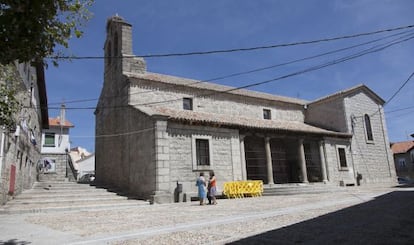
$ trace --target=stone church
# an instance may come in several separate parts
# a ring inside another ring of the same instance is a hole
[[[241,180],[262,180],[266,187],[276,187],[291,183],[323,183],[337,186],[358,185],[390,185],[395,183],[396,176],[388,139],[383,108],[384,100],[363,84],[313,101],[309,101],[246,90],[234,90],[230,87],[178,77],[147,72],[145,59],[135,57],[132,50],[132,26],[119,16],[108,18],[106,27],[104,83],[96,110],[96,182],[100,185],[114,187],[137,197],[159,203],[171,202],[179,182],[184,193],[196,193],[195,180],[200,172],[215,171],[218,181],[218,190],[222,190],[223,182]]]

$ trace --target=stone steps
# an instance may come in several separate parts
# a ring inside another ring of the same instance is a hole
[[[107,190],[103,189],[95,189],[92,194],[89,192],[69,191],[53,190],[47,191],[45,194],[45,191],[26,191],[15,197],[15,200],[34,199],[43,198],[47,198],[51,196],[58,198],[66,197],[67,198],[85,197],[94,196],[107,196],[110,194]],[[115,192],[114,195],[116,195]]]
[[[135,207],[138,205],[149,205],[149,202],[145,201],[132,199],[126,196],[122,196],[108,190],[85,184],[79,184],[72,182],[54,182],[36,182],[32,189],[25,191],[4,205],[0,207],[0,214],[12,214],[48,212],[84,210],[96,210],[119,208]]]
[[[296,184],[286,184],[274,185],[270,186],[264,185],[263,197],[264,196],[289,195],[306,194],[315,194],[322,193],[339,192],[346,191],[346,187],[341,187],[328,184],[318,183],[309,183],[307,184],[299,183]]]
[[[134,200],[127,200],[131,203],[116,203],[82,204],[78,204],[47,206],[32,205],[28,205],[24,207],[8,207],[0,208],[0,214],[14,214],[35,213],[48,213],[53,212],[76,211],[87,211],[94,210],[119,209],[126,208],[135,207],[139,205],[149,205],[148,202]]]

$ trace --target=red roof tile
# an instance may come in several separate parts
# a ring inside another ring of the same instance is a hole
[[[61,127],[59,126],[68,127],[74,127],[74,125],[70,122],[66,120],[65,121],[63,125],[61,125],[61,122],[59,117],[57,118],[49,118],[49,126],[54,127],[58,126]]]
[[[217,114],[202,112],[198,112],[186,110],[178,110],[162,107],[142,107],[137,106],[136,108],[150,116],[156,116],[154,115],[164,116],[171,120],[199,122],[210,124],[218,124],[239,127],[256,128],[272,130],[296,132],[319,134],[320,135],[327,135],[350,138],[352,136],[347,133],[331,131],[313,126],[302,122],[294,121],[283,121],[259,119],[250,118],[238,116],[221,114]]]
[[[398,154],[405,153],[412,149],[414,146],[414,141],[406,141],[402,142],[392,143],[391,148],[394,154]]]

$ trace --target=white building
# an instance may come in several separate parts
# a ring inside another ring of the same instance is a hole
[[[42,131],[42,139],[41,152],[42,156],[40,180],[45,180],[62,181],[68,178],[74,177],[73,170],[74,170],[68,154],[70,147],[69,129],[75,127],[72,123],[66,120],[64,116],[64,107],[62,107],[61,116],[56,118],[49,118],[49,128]]]
[[[78,176],[77,179],[79,180],[83,175],[88,174],[95,174],[95,154],[91,154],[89,155],[84,157],[80,159],[75,162],[75,165],[77,165]]]

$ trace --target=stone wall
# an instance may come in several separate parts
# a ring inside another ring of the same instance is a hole
[[[13,132],[7,132],[2,136],[5,137],[5,142],[2,157],[3,162],[2,164],[0,184],[0,204],[4,204],[14,196],[20,194],[23,190],[31,188],[37,177],[37,163],[40,158],[40,152],[39,148],[32,144],[29,139],[29,135],[26,133],[21,131],[20,135],[16,137]],[[14,192],[9,192],[12,178],[11,173],[13,167],[15,170]]]
[[[177,181],[183,185],[183,192],[191,193],[196,193],[197,189],[195,185],[196,178],[198,177],[200,172],[204,172],[207,179],[209,170],[213,170],[217,178],[218,188],[220,192],[223,187],[223,183],[227,181],[242,180],[242,175],[240,149],[239,137],[238,130],[217,128],[201,126],[182,125],[174,123],[168,123],[169,144],[170,180],[170,190],[173,191],[176,186]],[[193,161],[193,154],[192,141],[194,137],[202,137],[206,138],[210,137],[212,150],[210,149],[212,158],[209,167],[201,169],[194,166]]]
[[[128,128],[124,126],[127,122],[124,112],[125,108],[120,108],[116,109],[106,108],[108,111],[105,115],[96,115],[98,121],[104,121],[104,123],[96,124],[96,144],[95,148],[96,154],[96,182],[103,185],[123,189],[128,189],[129,177],[129,168],[128,155],[125,155],[125,150],[128,145],[127,136]]]
[[[66,180],[70,178],[72,180],[70,181],[75,181],[73,174],[69,165],[67,161],[66,154],[42,154],[42,158],[46,157],[54,161],[55,167],[55,171],[52,172],[42,171],[39,173],[38,178],[39,181],[52,181],[61,182]],[[67,174],[66,176],[66,172],[67,170]]]
[[[307,108],[306,113],[305,111],[306,117],[305,122],[307,123],[327,129],[340,132],[347,132],[348,130],[345,118],[344,109],[344,103],[342,98],[336,98],[324,103],[320,103],[310,104]]]
[[[36,180],[36,167],[40,157],[41,133],[41,124],[42,120],[40,116],[40,109],[36,109],[39,104],[39,91],[36,73],[36,69],[28,64],[19,64],[15,63],[15,65],[11,65],[6,68],[10,70],[15,77],[10,82],[17,86],[18,90],[15,96],[22,107],[18,112],[13,115],[16,121],[16,128],[13,130],[0,127],[0,140],[4,139],[3,149],[0,149],[0,204],[4,204],[10,199],[19,194],[25,189],[30,189]],[[13,168],[15,171],[14,188],[14,192],[9,192],[12,178],[11,173]],[[5,83],[1,80],[0,76],[0,83]],[[27,91],[33,91],[30,93]]]
[[[197,97],[202,93],[211,95],[212,91],[205,91],[188,87],[160,83],[134,79],[131,83],[130,96],[130,104],[133,105],[163,101],[168,101],[168,103],[160,103],[155,105],[178,110],[183,109],[183,103],[182,98],[187,97],[192,97],[197,96],[193,100],[193,111],[231,115],[259,119],[263,119],[263,109],[271,109],[272,120],[298,121],[303,122],[304,120],[303,108],[301,105],[278,102],[229,94],[221,94],[217,93],[213,96],[203,97]]]
[[[341,140],[333,138],[326,138],[324,142],[325,156],[326,157],[327,173],[329,182],[335,185],[356,185],[356,178],[355,174],[353,161],[350,144],[349,140]],[[338,151],[338,147],[344,148],[346,154],[347,168],[341,168],[339,160]]]
[[[383,111],[381,106],[379,105],[364,93],[357,93],[350,96],[345,99],[346,120],[353,134],[352,143],[352,154],[356,173],[357,172],[363,175],[362,183],[392,183],[396,181],[396,176],[387,134]],[[373,136],[373,141],[367,141],[364,117],[365,114],[369,115],[371,123]],[[351,117],[353,118],[353,122],[351,121]]]
[[[130,165],[129,180],[129,193],[143,199],[150,199],[156,189],[156,182],[155,175],[156,177],[155,152],[155,134],[154,121],[147,116],[135,109],[131,108],[128,111],[128,126],[129,133],[126,147],[122,149],[118,148],[124,154],[128,157],[128,164]]]
[[[390,151],[383,110],[379,102],[361,90],[357,90],[352,93],[325,101],[320,102],[309,105],[306,114],[306,122],[318,126],[329,129],[352,134],[352,140],[349,146],[346,142],[347,156],[347,162],[353,166],[347,170],[338,170],[339,162],[335,158],[338,151],[334,148],[335,144],[341,145],[342,143],[334,141],[327,141],[326,147],[331,176],[334,181],[352,182],[352,178],[356,178],[357,174],[362,174],[362,179],[361,183],[391,183],[395,182],[395,168],[393,165],[392,155]],[[372,141],[367,140],[364,116],[366,113],[370,118],[374,140]]]

